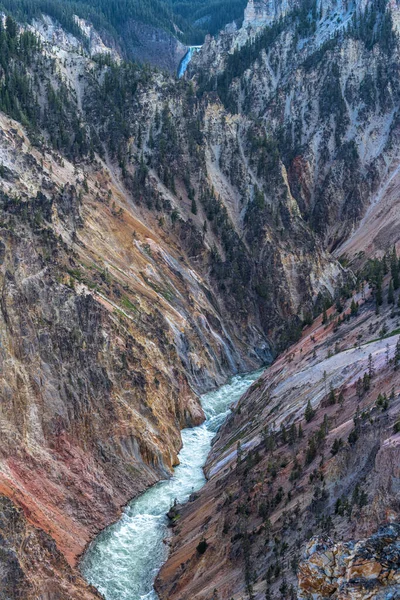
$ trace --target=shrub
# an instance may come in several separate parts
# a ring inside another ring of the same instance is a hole
[[[202,539],[199,543],[196,548],[197,552],[201,555],[204,554],[208,546],[208,544],[206,540],[204,539]]]

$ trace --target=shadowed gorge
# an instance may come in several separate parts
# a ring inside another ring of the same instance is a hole
[[[164,540],[168,535],[168,516],[174,523],[179,520],[179,504],[186,502],[204,485],[205,480],[202,468],[211,446],[211,441],[219,427],[229,413],[229,407],[238,400],[243,393],[261,373],[241,377],[237,376],[216,391],[202,396],[202,404],[206,417],[205,423],[196,428],[188,429],[182,432],[183,447],[179,455],[180,463],[171,479],[161,482],[142,495],[128,507],[122,519],[114,526],[105,531],[88,550],[81,564],[81,569],[87,578],[110,600],[136,597],[158,598],[152,589],[155,577],[168,555],[168,547]]]
[[[399,7],[397,2],[324,0],[224,2],[205,1],[1,0],[0,35],[0,471],[1,597],[13,600],[121,599],[159,596],[161,600],[396,599],[400,584],[398,564],[399,482],[400,247],[399,232]],[[154,533],[153,563],[147,562],[146,527]],[[224,416],[214,428],[210,397]],[[113,578],[106,565],[114,559],[124,576]],[[192,47],[184,71],[178,79],[178,66]],[[264,372],[254,383],[249,375],[262,367]]]

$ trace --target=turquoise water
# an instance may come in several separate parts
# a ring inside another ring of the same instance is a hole
[[[179,78],[183,77],[192,58],[194,54],[200,50],[201,46],[193,46],[188,48],[188,50],[181,63],[178,72],[178,76]]]
[[[230,412],[230,408],[260,375],[261,371],[243,376],[236,376],[227,384],[215,391],[202,396],[201,401],[207,420],[199,427],[183,430],[182,435],[183,446],[179,455],[180,463],[171,479],[160,482],[138,497],[129,504],[119,521],[102,532],[90,546],[81,563],[81,569],[86,580],[97,588],[107,600],[158,600],[153,585],[157,574],[168,555],[168,547],[163,540],[168,537],[168,522],[166,514],[176,498],[179,503],[186,502],[192,492],[200,489],[205,483],[203,468],[211,447],[211,442],[216,432]]]

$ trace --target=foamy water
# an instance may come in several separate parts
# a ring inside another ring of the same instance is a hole
[[[227,384],[215,391],[202,396],[201,401],[206,417],[205,423],[198,427],[184,430],[182,434],[183,446],[179,455],[180,463],[171,479],[160,482],[138,497],[129,504],[120,520],[100,534],[88,549],[81,563],[81,569],[86,580],[97,588],[107,600],[158,600],[153,585],[157,574],[168,555],[168,547],[163,540],[168,537],[168,521],[166,514],[176,499],[180,503],[186,502],[192,492],[197,491],[205,484],[203,468],[211,447],[211,442],[217,430],[229,414],[231,404],[237,401],[248,388],[260,375],[261,371],[247,375],[235,377]]]

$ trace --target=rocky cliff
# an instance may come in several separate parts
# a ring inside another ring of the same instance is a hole
[[[0,133],[1,266],[0,365],[1,429],[0,492],[18,508],[22,540],[33,535],[33,556],[43,556],[41,546],[56,548],[53,563],[48,550],[41,569],[26,560],[23,547],[15,551],[16,568],[27,590],[22,597],[62,598],[70,577],[77,580],[68,597],[93,597],[74,570],[78,557],[95,534],[117,517],[123,504],[172,470],[181,444],[180,429],[201,422],[203,416],[196,395],[221,383],[232,373],[249,370],[271,360],[277,348],[296,336],[306,310],[312,311],[319,297],[332,295],[337,281],[348,277],[338,263],[328,255],[302,219],[289,193],[285,168],[278,162],[274,184],[282,207],[261,231],[248,224],[247,207],[256,190],[249,184],[249,158],[242,146],[249,125],[226,112],[218,100],[197,101],[191,84],[140,67],[111,60],[106,51],[94,61],[78,42],[49,20],[23,32],[9,19],[0,34],[3,55],[8,54],[1,98]],[[12,553],[20,542],[6,534],[5,543]],[[4,520],[15,509],[5,503]]]
[[[371,41],[361,13],[359,26],[351,28],[352,7],[333,29],[334,12],[310,9],[292,12],[266,29],[249,27],[208,40],[185,81],[121,60],[118,47],[108,47],[88,22],[81,22],[89,42],[88,50],[51,20],[39,20],[25,32],[9,19],[0,35],[4,74],[0,97],[0,280],[1,284],[0,321],[0,491],[4,498],[4,521],[18,520],[19,535],[4,534],[21,582],[31,581],[37,565],[27,561],[22,539],[33,537],[34,557],[50,546],[33,586],[23,597],[62,598],[67,580],[76,578],[69,597],[94,597],[75,572],[76,561],[90,539],[115,518],[126,501],[172,471],[180,448],[180,429],[202,421],[197,394],[222,383],[230,374],[268,363],[292,343],[298,344],[279,358],[243,400],[215,443],[207,468],[210,480],[203,493],[183,510],[170,560],[161,574],[159,589],[163,598],[208,598],[218,586],[222,597],[267,593],[265,588],[295,585],[300,546],[319,528],[354,536],[371,534],[372,513],[379,521],[396,511],[392,466],[379,468],[396,450],[397,438],[392,439],[398,401],[396,394],[384,411],[375,402],[378,389],[390,396],[398,374],[392,367],[397,339],[390,304],[375,317],[375,280],[354,298],[363,306],[355,315],[348,296],[357,289],[354,275],[342,265],[364,266],[366,256],[383,255],[397,238],[390,214],[396,215],[398,52],[389,13],[376,11],[378,25]],[[374,357],[374,383],[358,401],[363,418],[355,412],[356,382],[368,367],[370,352]],[[335,298],[347,315],[340,330],[317,317]],[[317,413],[306,425],[302,416],[309,399]],[[203,556],[195,549],[204,536],[208,545]],[[340,447],[331,457],[328,451],[337,438]],[[364,223],[369,223],[368,246],[363,235]],[[355,524],[347,525],[347,514],[358,516]],[[340,499],[339,512],[333,517],[333,503]],[[384,231],[372,227],[378,217]],[[328,401],[331,383],[336,401]],[[296,533],[299,516],[305,526]],[[278,565],[284,555],[291,564]]]
[[[334,544],[329,538],[314,538],[308,544],[303,561],[299,568],[299,581],[300,591],[299,598],[323,598],[328,597],[338,599],[352,598],[357,599],[375,598],[380,599],[395,597],[398,593],[400,584],[398,555],[399,549],[399,524],[381,527],[378,532],[367,539],[356,542],[351,542]]]
[[[292,598],[296,597],[387,598],[398,595],[398,565],[388,568],[386,558],[371,551],[372,571],[364,549],[365,573],[359,558],[348,550],[349,571],[343,570],[338,580],[312,566],[331,560],[306,546],[313,535],[330,534],[332,552],[344,553],[341,543],[372,536],[365,544],[370,548],[380,536],[376,529],[380,523],[398,522],[398,363],[398,315],[386,265],[376,280],[365,275],[385,254],[382,265],[389,264],[393,246],[398,245],[397,184],[398,171],[397,74],[399,60],[396,34],[397,6],[382,10],[377,6],[353,5],[340,9],[317,4],[288,11],[283,21],[271,18],[270,28],[256,22],[236,33],[226,33],[215,40],[209,39],[195,59],[188,75],[198,82],[200,96],[217,91],[225,106],[241,119],[253,118],[253,131],[265,133],[285,169],[290,197],[304,221],[318,232],[323,245],[356,271],[358,283],[348,286],[344,297],[338,292],[336,305],[304,331],[300,341],[279,357],[241,401],[218,436],[206,467],[208,485],[181,510],[175,523],[171,554],[156,583],[161,598]],[[271,192],[269,171],[264,171],[266,151],[262,159],[250,164],[249,172],[267,200]],[[395,538],[388,542],[388,552],[397,547]],[[368,22],[374,22],[374,34],[368,33]],[[393,261],[395,278],[398,268],[397,256]],[[265,212],[259,211],[256,218],[262,220]],[[359,567],[359,579],[352,572]]]
[[[399,358],[398,311],[385,304],[377,317],[371,291],[366,285],[363,291],[353,296],[340,310],[330,309],[323,324],[321,318],[305,330],[301,340],[275,361],[242,399],[218,435],[206,467],[208,483],[187,505],[179,509],[179,519],[175,519],[171,555],[156,581],[160,597],[169,599],[204,598],[294,598],[299,587],[304,598],[315,597],[327,598],[337,588],[339,598],[372,598],[387,583],[384,575],[385,559],[375,558],[376,571],[382,571],[382,579],[373,583],[360,567],[360,581],[345,572],[337,583],[325,572],[318,571],[318,563],[326,560],[307,545],[311,536],[328,534],[337,543],[374,535],[378,523],[398,522],[399,380],[398,364]],[[398,564],[390,572],[395,586],[398,575]],[[206,543],[205,553],[199,551],[201,541]],[[353,584],[359,591],[350,593]],[[368,596],[369,585],[374,592]]]
[[[29,600],[46,599],[71,600],[95,600],[100,598],[96,591],[85,583],[76,571],[69,566],[64,557],[59,551],[53,539],[40,528],[35,527],[28,523],[21,509],[17,509],[7,497],[1,496],[0,501],[1,566],[2,570],[1,585],[1,593],[3,598],[23,598]]]
[[[252,27],[262,27],[268,25],[281,18],[288,12],[296,6],[296,3],[292,2],[284,1],[275,2],[270,0],[265,0],[259,1],[249,0],[249,1],[244,14],[243,28]]]
[[[253,134],[256,138],[261,130],[269,136],[270,143],[274,143],[286,170],[290,192],[297,204],[302,217],[321,234],[330,249],[346,238],[364,214],[368,206],[376,204],[397,175],[398,161],[397,153],[398,137],[397,111],[398,101],[397,75],[399,62],[396,32],[398,16],[397,4],[384,12],[376,5],[315,4],[292,9],[283,20],[273,19],[269,27],[242,28],[241,32],[221,35],[217,40],[209,39],[199,54],[194,57],[191,75],[199,79],[201,94],[216,89],[227,108],[244,118],[252,115],[257,123]],[[268,196],[268,182],[264,182],[262,168],[254,168],[253,173],[258,176],[257,186]],[[376,23],[374,33],[370,34],[371,19]],[[387,248],[394,241],[389,235]]]

